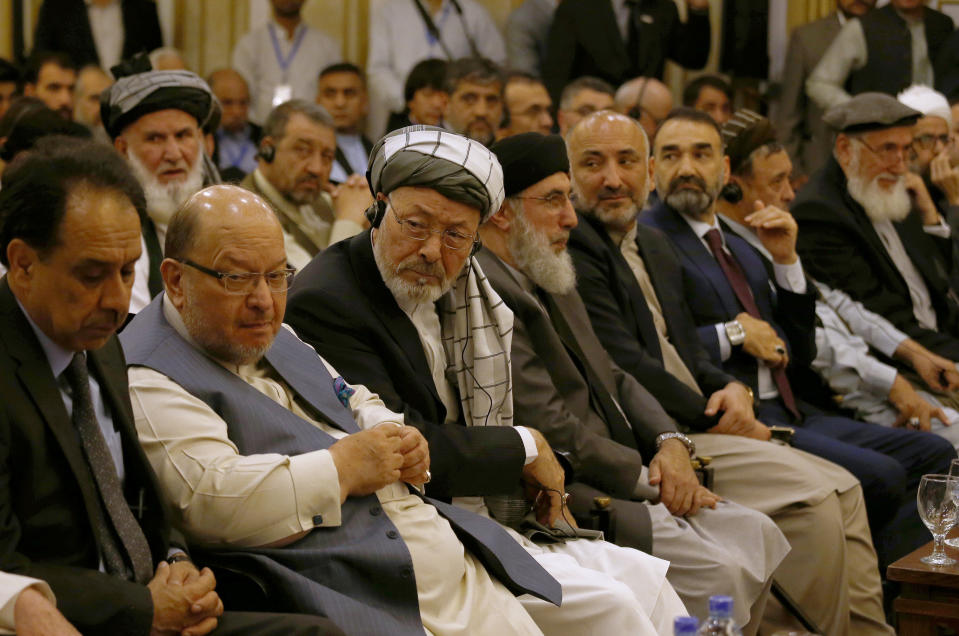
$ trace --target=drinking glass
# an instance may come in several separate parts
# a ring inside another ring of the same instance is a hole
[[[920,517],[933,536],[934,540],[934,549],[931,555],[919,559],[924,563],[937,566],[953,565],[957,562],[945,554],[944,546],[944,537],[956,523],[957,517],[957,504],[955,491],[959,483],[956,479],[947,475],[929,474],[922,476],[917,495],[917,501]]]
[[[959,481],[959,459],[951,460],[949,475]],[[959,548],[959,537],[954,537],[945,540],[945,544],[955,548]],[[954,491],[954,499],[956,503],[959,507],[959,488]]]

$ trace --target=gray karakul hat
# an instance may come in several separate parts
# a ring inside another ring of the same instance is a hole
[[[903,104],[891,95],[875,92],[866,92],[855,96],[847,101],[829,108],[823,117],[823,121],[837,132],[855,133],[904,126],[911,126],[922,114],[918,111]]]

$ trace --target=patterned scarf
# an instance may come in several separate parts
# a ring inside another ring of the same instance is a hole
[[[468,426],[513,426],[513,412],[510,352],[514,315],[491,286],[475,258],[470,257],[470,263],[458,277],[451,290],[440,303],[441,311],[442,343],[449,365],[447,371],[451,382],[457,387],[465,421]]]

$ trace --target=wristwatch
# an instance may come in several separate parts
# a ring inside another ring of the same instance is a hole
[[[190,557],[184,552],[177,552],[167,558],[166,561],[171,565],[178,562],[185,561],[191,561]]]
[[[745,331],[741,323],[737,320],[733,320],[723,324],[727,336],[732,346],[737,346],[742,345],[745,339]]]
[[[694,456],[696,448],[694,442],[689,437],[682,433],[677,431],[667,431],[657,436],[655,442],[657,451],[660,449],[662,444],[667,440],[672,439],[676,439],[685,445],[690,457]]]

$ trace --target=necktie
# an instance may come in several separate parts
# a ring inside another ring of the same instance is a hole
[[[626,47],[628,63],[628,68],[634,70],[639,68],[640,34],[639,36],[640,13],[640,0],[626,0],[626,5],[629,11],[629,17],[627,30]],[[630,72],[630,76],[635,76],[639,74],[634,72]]]
[[[537,293],[549,316],[550,320],[588,385],[593,406],[603,418],[609,427],[611,436],[616,442],[635,449],[637,444],[633,431],[621,409],[614,399],[602,384],[601,380],[580,347],[575,334],[551,294],[537,288]]]
[[[84,451],[99,492],[103,509],[96,523],[103,560],[108,572],[127,577],[128,572],[122,552],[126,552],[135,582],[147,583],[152,576],[152,560],[149,546],[125,499],[114,461],[104,438],[95,414],[90,388],[85,353],[76,354],[64,374],[72,390],[73,408],[72,421],[79,434]]]
[[[719,264],[726,278],[743,308],[754,318],[764,320],[760,313],[746,278],[738,262],[724,250],[720,231],[714,228],[709,230],[705,235],[708,244],[713,255]],[[791,386],[783,368],[770,369],[784,406],[797,420],[800,416]]]

